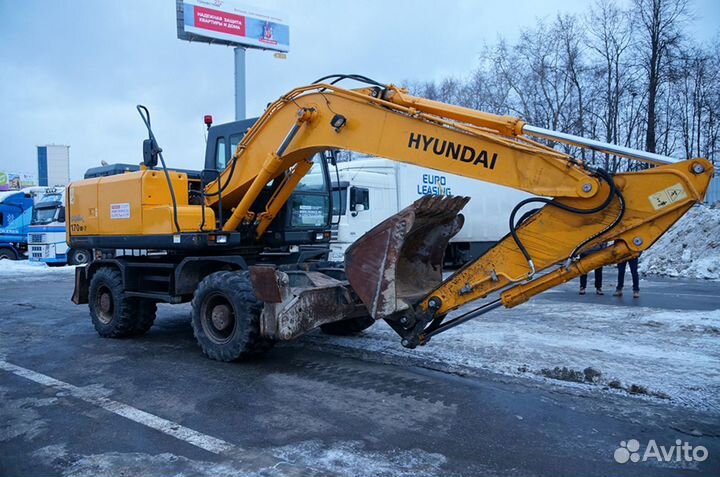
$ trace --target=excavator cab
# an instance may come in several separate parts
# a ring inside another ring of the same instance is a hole
[[[335,164],[335,150],[328,150],[313,156],[313,166],[300,182],[269,228],[264,233],[262,239],[266,246],[303,245],[321,243],[325,244],[329,242],[332,216],[332,197],[330,189],[330,179],[329,164]],[[225,169],[232,166],[232,158],[246,133],[259,118],[252,118],[209,127],[208,132],[205,165],[202,175],[203,186],[217,179]],[[272,180],[267,184],[250,210],[255,213],[261,213],[269,200],[280,186],[285,176],[283,175]],[[224,217],[229,217],[232,207],[220,205]],[[234,167],[243,167],[241,158]]]

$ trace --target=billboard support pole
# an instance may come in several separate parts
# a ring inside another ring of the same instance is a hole
[[[245,119],[246,115],[246,63],[245,65],[246,48],[238,46],[234,48],[235,87],[235,119],[240,120]]]

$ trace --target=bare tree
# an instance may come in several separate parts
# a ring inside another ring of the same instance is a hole
[[[625,98],[627,89],[627,80],[634,75],[629,74],[628,51],[632,43],[628,12],[621,9],[611,0],[599,0],[592,9],[586,21],[589,33],[588,43],[590,48],[595,54],[597,58],[595,69],[597,76],[602,79],[601,100],[597,113],[604,127],[604,140],[614,143],[620,143],[621,101]],[[618,168],[619,162],[617,157],[605,154],[605,167],[614,171]]]
[[[633,9],[623,9],[611,0],[598,0],[584,21],[570,15],[559,15],[551,22],[539,20],[535,27],[523,29],[519,40],[512,43],[501,37],[494,45],[486,46],[475,69],[465,76],[411,84],[410,91],[420,96],[494,113],[519,116],[531,124],[668,155],[703,156],[716,163],[720,154],[720,38],[709,46],[695,44],[681,33],[688,18],[686,0],[633,0]],[[544,143],[612,171],[644,169],[645,164],[558,143]]]
[[[682,40],[681,27],[686,18],[687,10],[687,0],[634,0],[634,9],[636,13],[635,25],[638,31],[639,43],[641,47],[641,59],[647,75],[647,109],[645,150],[656,153],[657,143],[656,139],[658,95],[662,86],[668,79],[668,70],[671,63],[673,51]]]

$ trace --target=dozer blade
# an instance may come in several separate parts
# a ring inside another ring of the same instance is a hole
[[[449,241],[462,227],[465,218],[458,214],[468,201],[469,197],[425,196],[370,230],[347,249],[345,255],[345,268],[349,283],[365,305],[373,318],[378,319],[384,318],[415,304],[441,283],[444,254]]]

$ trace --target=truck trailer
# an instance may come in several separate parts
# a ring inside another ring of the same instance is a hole
[[[400,163],[386,159],[366,156],[353,161],[337,163],[337,176],[332,170],[333,186],[333,221],[330,260],[343,262],[346,249],[354,242],[375,226],[424,196],[465,196],[471,198],[463,210],[465,221],[463,227],[450,241],[445,254],[446,265],[459,266],[481,255],[506,235],[508,231],[508,218],[515,204],[531,196],[525,192],[496,184],[479,182],[472,179],[411,164]]]

